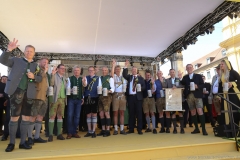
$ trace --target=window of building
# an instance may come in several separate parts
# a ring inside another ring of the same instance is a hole
[[[217,71],[218,70],[214,69],[214,73],[216,76],[217,72]]]
[[[196,64],[195,67],[195,69],[198,69],[198,64]]]
[[[207,64],[210,64],[211,61],[210,58],[207,58]]]
[[[222,56],[226,56],[226,49],[223,49],[222,52]]]
[[[210,71],[207,71],[207,78],[210,79],[211,79],[211,75]]]

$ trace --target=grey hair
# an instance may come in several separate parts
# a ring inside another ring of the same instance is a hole
[[[81,71],[81,67],[77,65],[76,64],[73,68],[74,71],[76,68],[79,68]]]

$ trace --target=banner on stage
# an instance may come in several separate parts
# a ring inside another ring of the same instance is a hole
[[[182,111],[182,89],[180,88],[173,89],[169,88],[166,88],[165,91],[166,108],[165,110],[168,111]]]

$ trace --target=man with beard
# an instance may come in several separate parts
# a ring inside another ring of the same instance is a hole
[[[35,143],[46,143],[47,141],[48,140],[43,140],[40,136],[41,127],[42,125],[42,121],[47,109],[47,103],[46,98],[48,87],[48,78],[46,72],[47,74],[48,68],[48,64],[49,60],[47,58],[44,58],[40,59],[39,65],[41,72],[42,80],[41,82],[37,84],[37,93],[36,98],[34,101],[32,109],[32,115],[30,119],[30,126],[28,130],[28,143],[29,145],[33,145]],[[34,141],[32,138],[32,133],[35,126],[35,130]]]

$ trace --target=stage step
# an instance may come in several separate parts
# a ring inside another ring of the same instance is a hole
[[[192,128],[185,128],[185,134],[173,134],[171,129],[171,133],[157,133],[159,134],[145,133],[142,135],[138,135],[136,130],[134,134],[124,135],[112,135],[109,137],[85,138],[84,136],[87,132],[79,132],[82,138],[71,138],[73,139],[63,141],[57,140],[55,135],[53,142],[49,142],[45,144],[35,144],[31,150],[22,150],[18,149],[19,139],[17,139],[14,151],[10,153],[6,153],[4,150],[9,142],[5,141],[0,143],[0,159],[9,159],[34,160],[38,159],[51,160],[61,160],[65,159],[70,160],[118,160],[159,160],[164,159],[168,160],[181,159],[187,160],[188,159],[207,159],[207,155],[211,159],[231,159],[231,158],[240,159],[240,158],[234,158],[240,154],[236,150],[235,141],[215,137],[213,133],[212,127],[208,124],[207,129],[209,136],[204,136],[201,134],[191,134]],[[42,133],[41,137],[47,140]],[[97,133],[101,131],[98,130]],[[223,156],[219,157],[216,156]]]

